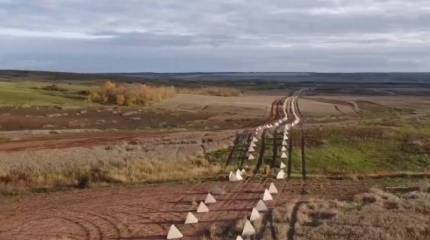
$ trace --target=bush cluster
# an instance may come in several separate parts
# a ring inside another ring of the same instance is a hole
[[[173,97],[176,95],[176,90],[173,86],[169,87],[160,87],[150,86],[143,84],[134,84],[132,85],[118,84],[108,81],[101,86],[99,90],[92,91],[89,96],[89,100],[92,102],[106,104],[113,104],[123,106],[142,105],[146,106],[154,103],[159,102],[165,99]]]

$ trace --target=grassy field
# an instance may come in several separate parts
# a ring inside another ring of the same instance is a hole
[[[64,107],[84,107],[90,105],[86,99],[85,92],[92,88],[92,87],[85,85],[80,85],[76,84],[72,85],[66,84],[61,84],[57,85],[59,89],[55,91],[45,88],[53,84],[40,82],[0,82],[0,106],[14,106],[18,107],[35,106],[54,106],[56,105]]]
[[[88,97],[90,93],[100,89],[100,82],[87,82],[81,83],[79,82],[71,84],[65,83],[57,83],[42,81],[19,81],[15,82],[9,81],[0,81],[0,107],[9,106],[18,107],[43,106],[81,107],[97,106],[97,103],[88,101]],[[193,88],[182,88],[177,91],[184,93],[188,93],[198,95],[230,97],[233,96],[240,96],[240,91],[236,89],[232,88],[206,87],[195,87]],[[137,85],[127,84],[122,85],[132,87],[129,89],[136,89]],[[160,89],[156,87],[148,90]],[[116,103],[108,103],[112,105]]]
[[[404,171],[412,171],[421,172],[430,170],[430,143],[428,139],[430,138],[430,116],[422,116],[424,117],[414,119],[412,124],[406,120],[402,120],[396,121],[395,126],[389,126],[389,123],[377,121],[370,126],[369,122],[353,128],[343,127],[330,127],[322,129],[307,129],[305,132],[307,148],[306,149],[306,157],[308,169],[311,173],[341,174]],[[300,165],[299,161],[300,155],[298,145],[293,153],[294,165],[298,171]],[[296,140],[298,137],[298,133],[296,133]]]
[[[386,121],[379,118],[362,122],[352,127],[340,126],[326,126],[322,128],[308,128],[304,130],[305,135],[306,149],[305,153],[306,157],[307,171],[312,174],[321,174],[336,175],[386,173],[409,171],[414,172],[423,172],[430,171],[430,114],[418,117],[410,118],[398,118],[394,121],[388,117]],[[300,130],[295,130],[292,135],[294,140],[293,161],[293,172],[301,173]],[[225,163],[230,151],[220,150],[206,155],[210,163]],[[272,158],[272,150],[270,146],[265,151],[265,160],[269,164]],[[256,164],[257,160],[250,161],[246,160],[246,164],[253,168]],[[268,136],[265,141],[272,142],[272,136]],[[243,145],[243,152],[247,149],[247,145]],[[261,146],[258,144],[256,148],[259,152]],[[236,161],[232,165],[240,164]],[[379,113],[378,117],[383,116]]]

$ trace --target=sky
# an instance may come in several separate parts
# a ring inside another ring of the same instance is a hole
[[[0,0],[0,69],[16,69],[85,72],[221,72],[227,71],[330,72],[430,72],[430,0],[89,0]]]

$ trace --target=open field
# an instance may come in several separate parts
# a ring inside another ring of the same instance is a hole
[[[195,94],[187,94],[179,93],[166,100],[146,106],[117,106],[113,104],[100,104],[89,101],[89,93],[98,89],[98,82],[71,83],[35,82],[20,81],[16,82],[6,82],[0,82],[0,130],[37,130],[44,129],[53,130],[76,129],[97,129],[150,130],[178,130],[183,129],[187,130],[206,129],[227,129],[249,127],[264,119],[268,105],[274,100],[275,96],[245,95],[224,97],[207,95],[212,88],[201,88],[204,92],[199,95],[199,88],[194,87],[188,91]]]
[[[406,171],[430,171],[430,146],[428,140],[428,128],[403,128],[395,129],[387,127],[373,127],[365,126],[352,129],[347,127],[339,128],[332,127],[321,129],[310,129],[305,131],[307,144],[306,157],[308,161],[308,170],[312,173],[339,174],[368,173]],[[298,149],[293,153],[296,160],[296,166],[300,166],[299,162],[300,154]]]
[[[72,85],[62,84],[56,85],[62,90],[55,91],[43,89],[51,84],[47,83],[35,82],[24,81],[26,82],[0,82],[0,106],[13,107],[49,106],[60,106],[68,108],[73,107],[85,107],[89,105],[86,99],[86,95],[81,91],[87,91],[93,87],[77,84]]]
[[[176,224],[188,239],[235,239],[246,217],[269,183],[275,181],[280,193],[268,204],[270,209],[260,222],[255,223],[258,239],[358,239],[364,234],[368,239],[424,239],[428,236],[430,155],[430,89],[424,75],[358,75],[347,81],[341,80],[352,75],[308,74],[290,74],[155,74],[89,74],[1,72],[0,78],[0,239],[164,239],[170,224]],[[87,97],[107,79],[132,86],[138,82],[159,86],[175,86],[178,90],[169,97],[147,105],[120,106],[111,102],[92,103]],[[183,224],[185,213],[195,210],[197,204],[210,191],[219,201],[210,208],[210,214],[198,214],[199,224],[191,226]],[[292,150],[292,179],[274,180],[278,172],[282,154],[281,146]],[[228,173],[238,167],[244,167],[247,173],[244,182],[232,183],[226,182]],[[301,128],[304,134],[307,181],[301,181]],[[251,136],[258,136],[253,159],[248,159]],[[283,143],[286,131],[291,140],[291,147]],[[390,190],[406,188],[405,192],[397,193]],[[288,124],[293,127],[287,131],[284,126]],[[411,76],[418,78],[409,82]]]
[[[270,80],[274,85],[283,84],[281,89],[260,88],[246,88],[246,83],[255,82],[259,87],[260,80],[243,79],[233,85],[242,91],[240,95],[227,97],[179,93],[175,96],[150,106],[119,106],[95,104],[86,100],[85,94],[96,88],[106,79],[115,80],[129,84],[131,80],[141,81],[139,77],[114,75],[90,75],[35,73],[24,75],[14,73],[4,76],[1,91],[11,93],[0,96],[2,102],[0,124],[1,134],[0,149],[20,151],[38,150],[47,155],[51,149],[80,147],[103,148],[106,144],[121,145],[121,141],[128,141],[138,135],[155,134],[171,134],[181,136],[181,132],[194,131],[217,131],[252,128],[262,123],[270,113],[270,104],[279,97],[291,94],[298,88],[282,89],[291,82],[276,80]],[[374,84],[373,94],[362,88],[349,88],[357,82],[336,83],[333,81],[321,83],[316,87],[308,88],[297,103],[305,123],[307,140],[307,155],[310,173],[321,174],[344,174],[386,172],[407,170],[412,171],[428,171],[428,131],[427,126],[430,107],[430,98],[419,93],[429,89],[423,88],[418,91],[412,87],[416,85],[426,86],[424,82],[412,81],[408,87],[406,79],[402,79],[389,89],[383,80]],[[176,85],[185,89],[188,85],[195,92],[199,88],[208,89],[205,85],[198,85],[189,79],[177,80]],[[202,82],[211,86],[224,88],[228,80]],[[227,152],[221,148],[217,158],[211,162],[222,162]],[[298,86],[308,86],[307,81],[299,81],[293,81]],[[4,159],[24,158],[9,153]],[[293,151],[293,160],[298,161],[300,155],[297,151]],[[173,83],[169,77],[159,83],[168,84]],[[351,132],[348,128],[353,125],[358,131]],[[199,156],[212,156],[209,151]],[[156,83],[155,79],[145,78],[149,82]],[[63,157],[54,154],[52,160]],[[35,78],[38,82],[30,82],[29,78]],[[234,139],[230,131],[227,139]],[[52,89],[54,79],[57,88]],[[79,155],[70,154],[79,160]],[[279,78],[278,74],[269,76]]]

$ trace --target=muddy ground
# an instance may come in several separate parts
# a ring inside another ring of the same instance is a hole
[[[164,239],[171,224],[175,224],[184,234],[186,239],[201,239],[205,234],[210,239],[230,239],[228,236],[237,234],[232,226],[236,226],[241,219],[248,216],[270,181],[271,180],[249,180],[240,183],[216,182],[204,182],[196,184],[160,184],[139,186],[113,187],[41,194],[34,196],[25,196],[18,199],[2,199],[0,207],[0,239]],[[266,220],[258,225],[260,239],[362,239],[360,234],[367,239],[405,239],[398,236],[408,236],[412,239],[425,239],[430,230],[430,212],[428,187],[407,192],[399,196],[371,187],[379,182],[374,180],[337,180],[311,179],[304,184],[299,180],[275,181],[279,191],[274,197],[274,201],[267,202],[271,210],[264,216],[276,219],[274,226]],[[185,216],[189,212],[195,212],[198,202],[203,200],[209,191],[216,197],[217,203],[209,205],[210,213],[196,213],[199,223],[192,225],[184,225]],[[277,238],[264,237],[266,230],[277,232]],[[216,233],[227,234],[220,238],[216,238]]]

